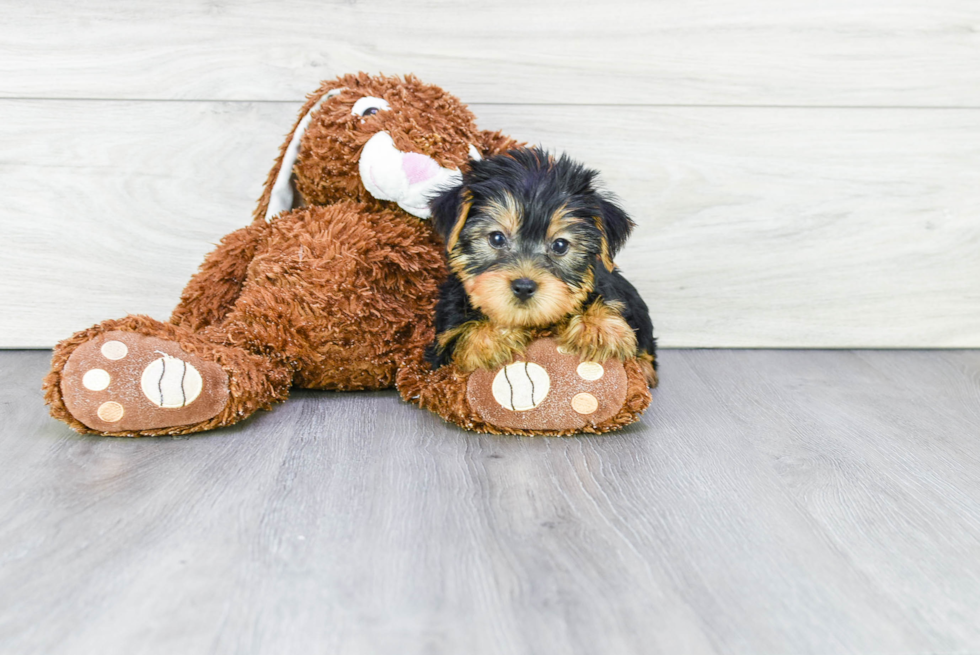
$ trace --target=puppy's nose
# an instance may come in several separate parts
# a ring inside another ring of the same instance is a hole
[[[536,282],[528,278],[520,278],[512,281],[511,285],[513,293],[521,300],[526,300],[534,294],[538,286]]]

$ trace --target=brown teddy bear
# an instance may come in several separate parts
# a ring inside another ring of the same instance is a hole
[[[309,97],[268,178],[251,224],[225,237],[188,284],[168,324],[140,315],[105,321],[58,343],[44,387],[51,414],[79,431],[116,436],[184,434],[232,424],[287,397],[290,387],[339,390],[391,388],[401,368],[404,396],[467,428],[500,432],[532,432],[520,408],[479,410],[493,396],[491,371],[467,377],[447,367],[433,372],[424,366],[422,352],[434,336],[432,321],[439,285],[446,275],[443,249],[428,223],[428,198],[439,188],[457,181],[467,160],[502,152],[519,144],[500,133],[478,130],[473,114],[455,97],[416,78],[371,76],[361,73],[325,82]],[[574,429],[540,430],[545,432],[604,431],[632,421],[650,401],[646,386],[627,362],[606,379],[614,393],[599,394],[606,406]],[[561,372],[574,371],[579,361],[545,361],[561,387]],[[531,346],[527,356],[550,357]],[[582,386],[579,378],[567,390]]]

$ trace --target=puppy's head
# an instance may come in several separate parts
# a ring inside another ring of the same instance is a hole
[[[498,324],[511,327],[542,327],[551,325],[579,307],[593,289],[595,266],[613,267],[612,259],[630,233],[633,223],[615,202],[595,188],[597,173],[563,155],[557,158],[538,148],[515,150],[472,163],[461,184],[442,193],[431,202],[433,226],[444,239],[451,269],[462,281],[472,304]]]

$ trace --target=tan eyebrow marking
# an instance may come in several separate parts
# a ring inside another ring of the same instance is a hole
[[[520,216],[517,201],[508,193],[504,193],[503,200],[495,199],[490,201],[487,205],[484,211],[486,215],[494,220],[511,235],[516,234],[520,225]]]
[[[555,238],[557,234],[574,223],[574,218],[569,215],[571,214],[564,203],[552,215],[549,222],[549,227],[547,233],[547,239],[550,241]]]

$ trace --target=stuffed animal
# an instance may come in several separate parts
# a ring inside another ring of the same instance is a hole
[[[520,145],[503,134],[477,129],[473,114],[455,97],[416,78],[371,76],[361,73],[325,82],[308,98],[271,171],[250,225],[226,236],[190,280],[169,322],[133,315],[100,323],[57,344],[43,386],[51,414],[79,431],[115,436],[186,434],[232,424],[287,398],[290,387],[336,390],[379,389],[392,387],[400,370],[406,368],[404,393],[429,408],[431,393],[459,399],[474,385],[464,374],[448,380],[448,368],[433,372],[425,368],[423,354],[434,333],[432,322],[439,286],[446,276],[444,249],[428,222],[428,200],[437,190],[458,182],[467,162]],[[507,418],[474,417],[479,410],[458,402],[441,415],[473,429],[509,431]],[[621,424],[643,408],[627,393],[613,420]],[[628,389],[635,384],[628,361],[621,382]],[[563,370],[573,363],[543,363]],[[431,387],[417,389],[424,379]]]

